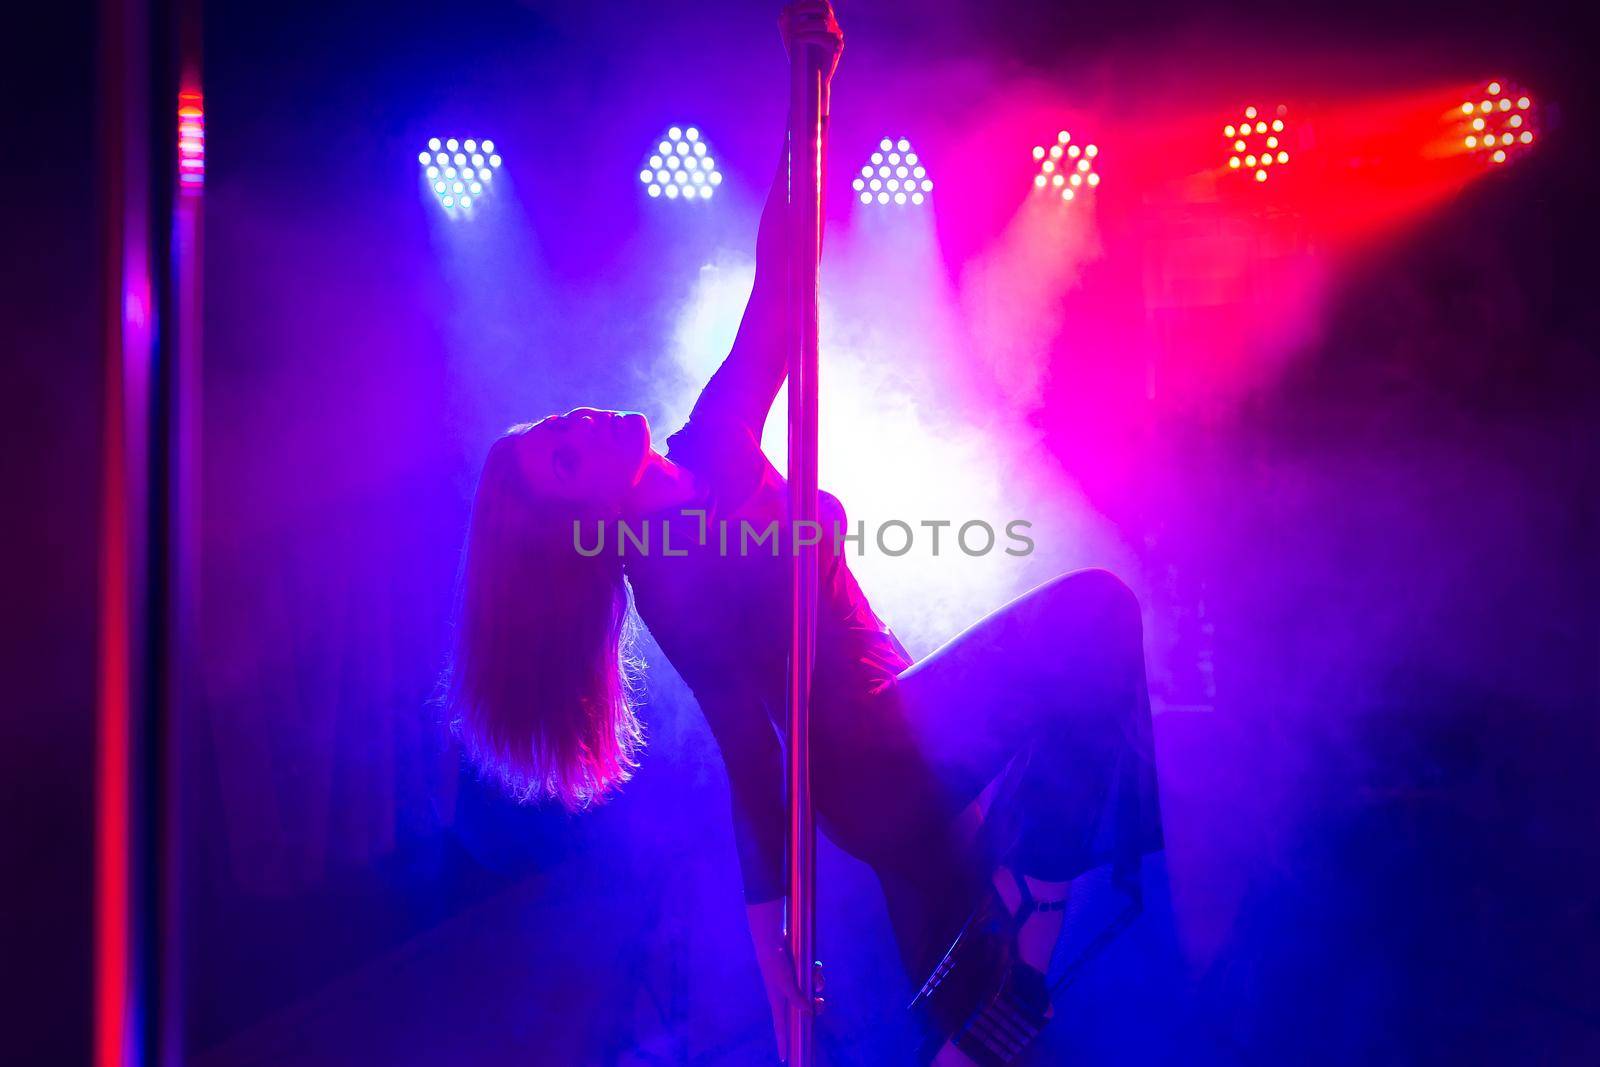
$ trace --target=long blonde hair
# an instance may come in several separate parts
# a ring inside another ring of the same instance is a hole
[[[585,557],[574,549],[572,520],[582,518],[576,505],[536,496],[520,468],[514,448],[519,426],[495,442],[486,459],[475,494],[461,574],[453,653],[443,689],[451,727],[475,762],[520,802],[554,799],[573,811],[601,801],[629,778],[645,738],[630,698],[637,664],[631,654],[632,619],[630,594],[620,557],[603,553]]]

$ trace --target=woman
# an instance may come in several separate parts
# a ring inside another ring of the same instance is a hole
[[[448,698],[453,725],[473,756],[524,800],[554,799],[575,810],[600,802],[627,780],[643,738],[629,698],[629,599],[695,695],[725,757],[751,931],[783,1055],[786,1004],[798,997],[782,939],[785,831],[780,723],[784,715],[788,543],[740,545],[741,532],[786,525],[785,482],[759,450],[759,434],[786,373],[782,170],[761,216],[753,290],[732,349],[663,455],[655,450],[643,415],[583,408],[515,428],[491,446],[474,501]],[[1065,575],[1001,608],[916,665],[871,609],[834,538],[823,538],[813,710],[814,790],[820,827],[841,847],[872,865],[881,880],[904,964],[921,991],[937,1062],[1007,1063],[1050,1014],[1045,978],[1068,881],[1105,862],[1134,890],[1139,855],[1159,845],[1138,605],[1124,584],[1102,570]],[[827,3],[813,0],[784,11],[784,40],[828,47],[835,66],[844,41]],[[653,533],[652,552],[635,539],[595,543],[608,519]],[[1004,774],[1004,786],[982,833],[975,832],[977,799]],[[836,499],[822,495],[824,525],[841,532],[845,519]]]

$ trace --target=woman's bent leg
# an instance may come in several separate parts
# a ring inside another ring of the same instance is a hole
[[[923,806],[936,825],[959,827],[982,790],[1012,766],[985,823],[1015,826],[1013,836],[961,851],[917,845],[911,836],[878,866],[904,957],[924,964],[912,974],[928,976],[927,959],[938,962],[914,1005],[931,1026],[930,1039],[984,1047],[992,1013],[1041,1025],[1049,1010],[1037,962],[1028,972],[1010,970],[1007,944],[1016,934],[1010,911],[989,884],[990,864],[998,857],[1020,876],[1061,883],[1109,860],[1123,889],[1136,896],[1139,856],[1160,845],[1139,606],[1128,587],[1106,571],[1084,571],[1059,577],[990,614],[902,675],[882,697],[895,701],[934,803]],[[963,885],[959,899],[936,887]],[[962,925],[955,903],[970,915]]]
[[[1138,600],[1115,574],[1095,569],[1059,576],[984,617],[900,676],[895,688],[919,750],[944,785],[950,803],[966,806],[1018,754],[1030,749],[1029,787],[1039,798],[1078,807],[1092,804],[1107,773],[1106,760],[1120,760],[1126,752],[1149,761],[1150,721]],[[1059,870],[1042,870],[1037,876],[1059,880]]]
[[[1159,845],[1159,830],[1139,605],[1128,587],[1108,571],[1086,570],[1057,577],[993,612],[901,675],[894,690],[923,760],[940,783],[944,818],[953,818],[1014,760],[1021,759],[1013,795],[1001,805],[1014,813],[1018,827],[1005,861],[1024,874],[1050,881],[1066,881],[1104,860],[1132,858]]]

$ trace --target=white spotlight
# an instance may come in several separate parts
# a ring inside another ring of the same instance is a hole
[[[645,167],[639,171],[641,184],[650,198],[691,201],[711,200],[713,190],[722,180],[701,129],[695,126],[674,125],[653,146]]]
[[[869,205],[919,206],[927,202],[927,195],[932,189],[932,181],[926,177],[926,169],[922,164],[908,137],[882,137],[859,170],[860,176],[852,183],[861,204]],[[1044,155],[1044,148],[1038,148],[1036,158]]]

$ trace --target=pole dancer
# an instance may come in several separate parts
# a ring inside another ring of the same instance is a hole
[[[759,223],[753,288],[730,353],[702,391],[687,422],[656,452],[643,414],[582,408],[514,427],[490,446],[473,502],[445,700],[452,726],[475,761],[518,798],[582,809],[602,802],[628,780],[644,741],[631,697],[635,611],[691,689],[724,757],[751,937],[772,1013],[779,1058],[804,1061],[808,1029],[790,1018],[814,1013],[806,941],[805,899],[787,926],[785,894],[806,895],[810,869],[786,871],[785,710],[807,711],[807,701],[790,702],[792,642],[806,635],[794,554],[817,530],[790,526],[790,487],[760,450],[760,433],[783,380],[812,405],[790,428],[813,426],[815,362],[790,363],[803,333],[790,292],[815,283],[814,223],[794,248],[788,168],[780,165]],[[1052,1015],[1047,970],[1070,881],[1099,866],[1136,902],[1140,857],[1161,846],[1139,607],[1128,587],[1105,570],[1063,574],[988,615],[916,664],[876,614],[850,571],[840,538],[849,531],[839,500],[819,493],[813,654],[808,718],[810,786],[818,827],[877,874],[926,1036],[921,1059],[939,1064],[1012,1063]],[[844,38],[826,0],[789,4],[779,22],[798,78],[814,69],[823,106]],[[794,465],[800,508],[814,488],[815,460]],[[821,153],[819,118],[795,117]],[[802,143],[795,161],[819,167]],[[812,48],[824,58],[813,67],[799,54]],[[994,783],[991,803],[980,813],[978,799]],[[795,181],[794,203],[812,196]]]

